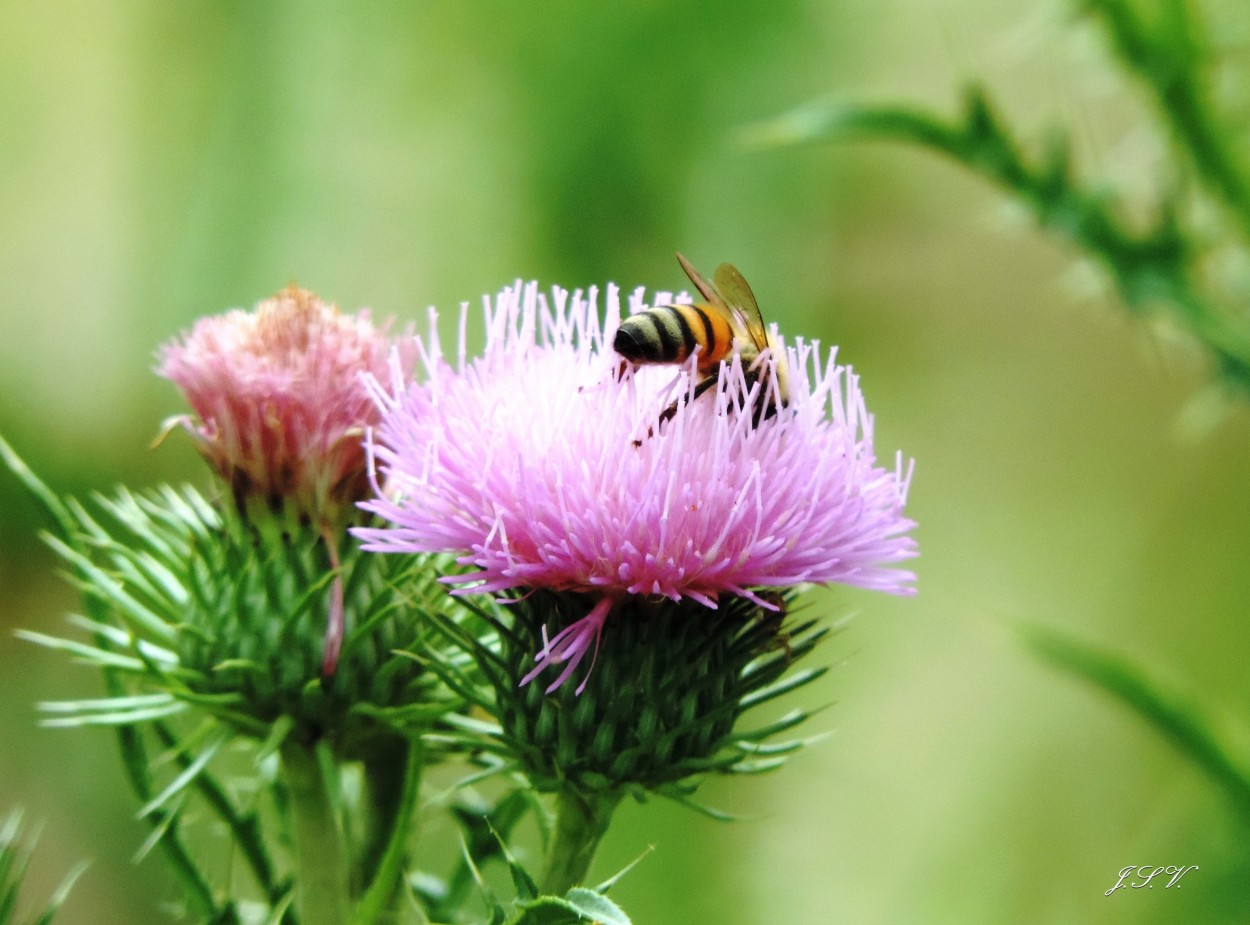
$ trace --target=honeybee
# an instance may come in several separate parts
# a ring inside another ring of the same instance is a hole
[[[694,400],[716,385],[721,363],[736,354],[741,361],[749,383],[761,383],[753,414],[756,424],[772,416],[788,402],[788,378],[784,355],[768,331],[751,288],[736,267],[725,262],[716,268],[713,283],[703,278],[680,252],[676,258],[705,301],[652,307],[622,320],[612,345],[625,361],[639,365],[684,363],[698,348],[697,371],[700,378],[693,392]],[[770,368],[759,355],[767,348],[774,361],[776,388],[768,380]],[[661,415],[661,423],[671,419],[677,410],[676,402]]]

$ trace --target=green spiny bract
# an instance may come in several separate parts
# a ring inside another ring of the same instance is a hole
[[[423,666],[429,651],[430,613],[455,606],[435,580],[445,562],[417,556],[376,556],[360,552],[345,534],[340,568],[347,630],[336,671],[323,677],[322,659],[334,572],[324,536],[292,520],[258,529],[228,510],[223,514],[193,489],[165,489],[140,495],[122,490],[113,498],[98,497],[100,520],[72,501],[78,535],[69,542],[49,541],[68,562],[87,603],[88,619],[78,620],[95,634],[95,645],[73,651],[133,677],[133,690],[163,695],[167,714],[193,704],[257,739],[273,736],[275,724],[302,741],[326,739],[337,752],[351,758],[378,732],[414,733],[459,702]],[[141,702],[147,712],[162,708],[150,698]],[[125,710],[113,714],[124,722]]]
[[[527,685],[520,682],[533,666],[533,655],[544,645],[543,626],[550,636],[587,614],[595,602],[586,594],[537,590],[511,603],[497,629],[500,639],[498,653],[480,653],[478,659],[494,689],[502,750],[511,753],[537,788],[605,792],[631,787],[679,796],[689,793],[698,777],[709,772],[768,770],[801,744],[760,745],[761,739],[794,727],[809,714],[798,710],[762,730],[735,730],[742,712],[824,674],[823,667],[782,676],[827,633],[812,622],[786,623],[785,608],[792,596],[776,598],[782,609],[775,612],[743,598],[723,596],[717,610],[689,601],[629,597],[619,602],[605,624],[592,668],[588,657],[578,671],[590,671],[580,695],[570,682],[547,694],[542,676]]]

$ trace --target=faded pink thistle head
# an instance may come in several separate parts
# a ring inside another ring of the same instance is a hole
[[[362,441],[366,428],[376,422],[380,414],[363,383],[363,373],[381,375],[388,369],[389,339],[369,321],[368,314],[344,315],[312,293],[292,285],[249,312],[237,310],[199,320],[190,331],[160,350],[158,372],[180,388],[196,416],[178,418],[209,463],[230,486],[241,510],[259,504],[308,518],[317,526],[341,524],[369,489]]]
[[[466,363],[462,345],[456,370],[442,360],[436,334],[421,344],[425,381],[404,386],[399,376],[376,392],[384,417],[369,442],[383,490],[364,506],[391,525],[357,530],[367,549],[377,551],[456,551],[476,571],[446,580],[470,585],[460,593],[542,588],[591,592],[600,598],[589,614],[551,639],[537,655],[538,670],[555,663],[568,663],[552,689],[564,681],[586,652],[594,649],[613,604],[628,595],[690,598],[712,608],[724,593],[772,606],[756,589],[832,581],[899,594],[912,594],[913,574],[890,566],[916,555],[904,506],[911,468],[876,465],[871,425],[855,375],[803,341],[789,348],[790,403],[757,426],[739,407],[753,407],[753,386],[737,361],[723,367],[718,386],[660,425],[662,411],[690,394],[695,367],[649,367],[618,379],[619,358],[609,346],[621,315],[618,290],[608,287],[606,321],[601,327],[597,294],[555,292],[550,300],[531,284],[506,290],[488,307],[485,355]],[[641,289],[629,299],[633,311],[643,307]]]

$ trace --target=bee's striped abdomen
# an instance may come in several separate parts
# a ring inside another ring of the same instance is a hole
[[[623,320],[617,332],[612,346],[625,359],[638,364],[674,364],[684,362],[697,346],[701,347],[699,369],[706,369],[728,356],[733,344],[733,333],[727,321],[717,313],[709,312],[700,305],[674,305],[653,307]]]

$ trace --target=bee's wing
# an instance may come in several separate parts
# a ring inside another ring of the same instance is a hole
[[[683,255],[679,251],[676,255],[683,270],[701,294],[709,302],[719,307],[725,307],[725,300],[715,286],[700,275]]]
[[[764,350],[768,345],[767,330],[755,297],[749,285],[737,268],[730,264],[725,263],[718,266],[714,274],[715,284],[714,288],[728,306],[738,326],[753,343],[758,350]]]

